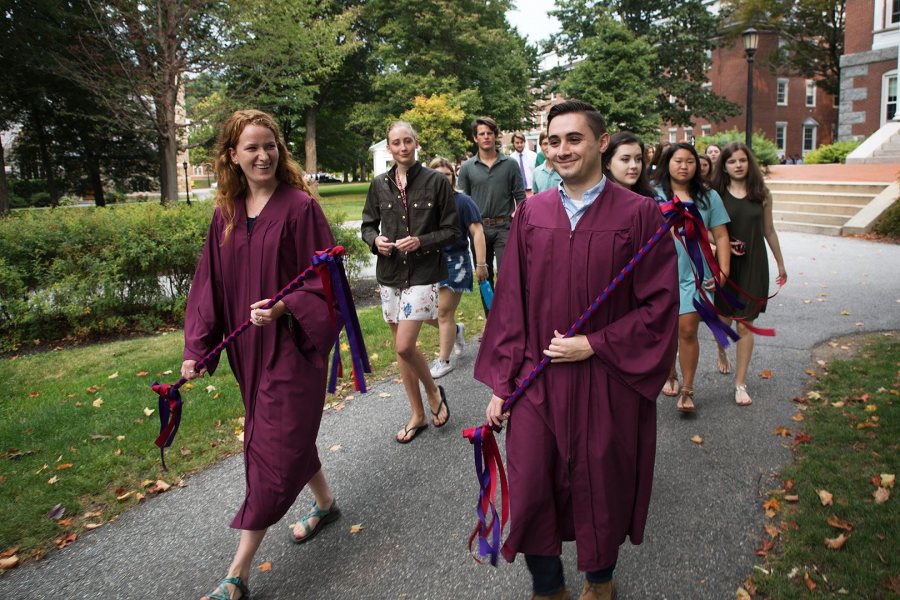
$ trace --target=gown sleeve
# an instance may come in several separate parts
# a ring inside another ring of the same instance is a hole
[[[300,325],[303,335],[320,355],[326,356],[333,346],[336,332],[329,313],[321,280],[316,275],[305,280],[302,287],[284,297],[283,301],[293,317]],[[325,216],[317,202],[310,200],[303,217],[294,220],[294,237],[298,254],[297,259],[298,269],[305,269],[310,264],[315,251],[328,249],[334,246],[335,242]]]
[[[495,395],[504,399],[516,389],[515,378],[520,371],[524,361],[528,330],[524,286],[526,256],[522,228],[529,213],[526,202],[517,213],[512,222],[503,260],[503,269],[499,272],[490,312],[483,335],[482,341],[474,367],[474,378],[490,387]]]
[[[665,235],[647,254],[631,273],[634,308],[604,328],[587,335],[590,345],[610,374],[646,398],[655,399],[664,384],[674,360],[676,351],[679,297],[676,253],[674,246]],[[642,204],[635,217],[635,231],[639,232],[638,247],[631,249],[634,254],[655,232],[663,220],[656,206],[648,201]]]
[[[185,314],[183,360],[191,360],[198,361],[218,344],[223,338],[224,333],[223,300],[223,290],[221,280],[221,269],[218,258],[220,214],[217,209],[211,221],[189,292]],[[207,371],[212,375],[218,364],[218,356],[206,364]]]

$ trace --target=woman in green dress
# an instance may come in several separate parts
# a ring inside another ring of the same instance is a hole
[[[734,316],[751,323],[766,309],[766,302],[750,302],[735,289],[732,282],[755,298],[764,299],[769,295],[769,266],[764,242],[768,244],[778,268],[778,283],[782,285],[787,281],[787,275],[777,233],[773,221],[772,199],[751,150],[744,143],[733,143],[726,146],[714,168],[714,186],[721,196],[730,219],[727,225],[732,253],[729,278],[724,288],[746,305],[744,309],[735,309],[718,293],[715,299],[716,306],[723,315],[722,320],[730,326]],[[736,345],[735,402],[740,406],[750,405],[752,401],[745,384],[754,343],[754,334],[739,320],[736,328],[740,338]],[[717,367],[722,374],[730,373],[731,367],[725,349],[720,346]]]

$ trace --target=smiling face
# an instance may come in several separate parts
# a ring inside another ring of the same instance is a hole
[[[735,150],[728,159],[725,164],[725,170],[731,180],[742,180],[747,177],[749,166],[749,160],[747,154],[742,150]]]
[[[609,172],[612,178],[617,182],[627,187],[631,188],[638,180],[641,174],[643,165],[643,158],[640,145],[635,143],[619,145],[608,165]]]
[[[488,125],[478,124],[476,130],[475,141],[480,151],[484,151],[489,153],[496,149],[496,135]]]
[[[239,137],[235,148],[230,148],[229,153],[232,161],[238,165],[246,178],[249,185],[254,187],[270,185],[274,181],[279,158],[279,153],[274,132],[265,126],[251,124],[245,127]]]
[[[609,142],[609,136],[606,132],[598,138],[590,127],[586,116],[582,113],[574,112],[556,116],[550,123],[548,129],[549,152],[548,156],[566,185],[586,185],[599,180],[601,176],[601,157]]]
[[[414,164],[416,160],[416,150],[418,146],[417,139],[413,133],[408,127],[400,125],[391,129],[388,134],[387,139],[387,148],[396,163],[408,168]]]
[[[679,149],[674,152],[669,162],[669,173],[672,183],[683,186],[687,186],[692,178],[693,178],[697,168],[696,160],[690,151],[683,149]]]

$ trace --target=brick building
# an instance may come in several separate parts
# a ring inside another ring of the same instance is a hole
[[[846,5],[844,54],[841,58],[841,87],[838,138],[842,140],[866,138],[897,116],[897,77],[899,64],[898,51],[900,44],[900,0],[847,0]]]
[[[778,48],[778,34],[761,31],[753,69],[753,129],[774,141],[781,156],[804,155],[821,145],[835,141],[838,111],[833,96],[820,89],[812,79],[774,72],[766,66],[766,57]],[[741,38],[737,36],[732,45],[718,48],[712,52],[712,66],[707,76],[714,92],[744,107],[747,99],[747,63]],[[674,127],[668,124],[663,126],[662,139],[670,141],[690,141],[691,137],[711,134],[735,128],[744,132],[746,120],[744,113],[718,123],[711,123],[700,118],[694,127]]]

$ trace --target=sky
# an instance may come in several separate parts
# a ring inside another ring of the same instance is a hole
[[[517,28],[520,33],[526,37],[529,42],[536,45],[540,41],[547,38],[552,34],[557,32],[559,28],[558,20],[547,16],[547,12],[553,9],[555,4],[555,0],[514,0],[516,9],[508,12],[507,16],[510,24]]]

